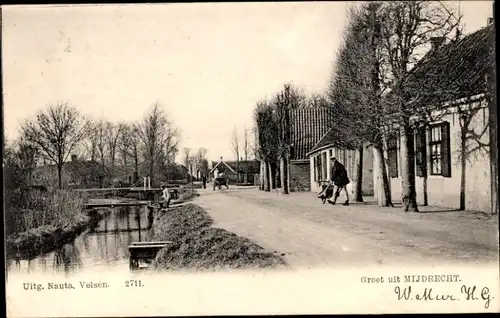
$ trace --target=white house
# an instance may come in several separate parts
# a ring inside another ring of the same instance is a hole
[[[499,206],[492,206],[496,200],[498,183],[496,131],[497,131],[496,102],[491,96],[491,82],[487,78],[494,67],[495,31],[494,24],[490,25],[462,39],[435,48],[416,66],[410,83],[419,89],[419,101],[417,107],[429,113],[429,122],[415,130],[415,159],[417,200],[417,204],[487,212],[497,211]],[[387,137],[387,162],[392,198],[396,201],[401,199],[400,150],[398,136]],[[375,196],[382,189],[378,186],[374,187]],[[490,113],[492,109],[496,110],[490,121]],[[494,143],[490,144],[490,137],[495,135]]]

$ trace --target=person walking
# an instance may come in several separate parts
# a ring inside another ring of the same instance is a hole
[[[162,196],[163,202],[160,203],[162,209],[166,204],[166,208],[169,208],[170,200],[171,202],[171,197],[169,189],[165,186],[167,185],[163,185],[161,186],[162,190]]]
[[[331,159],[332,164],[331,173],[331,181],[334,185],[335,189],[333,201],[330,199],[327,201],[335,206],[337,198],[340,196],[341,191],[344,190],[346,195],[346,201],[342,204],[345,206],[349,206],[349,197],[348,193],[347,186],[350,182],[348,178],[347,171],[344,165],[339,162],[334,156]]]
[[[206,188],[207,178],[204,174],[202,177],[203,187],[205,190]]]

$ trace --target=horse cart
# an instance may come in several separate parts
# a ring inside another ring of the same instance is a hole
[[[215,192],[216,186],[220,191],[223,185],[224,187],[225,185],[226,189],[230,188],[228,186],[228,181],[226,177],[224,176],[220,176],[216,178],[215,178],[213,182],[213,189]]]

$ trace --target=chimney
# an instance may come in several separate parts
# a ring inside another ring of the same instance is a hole
[[[493,24],[495,20],[494,21],[495,13],[495,1],[492,1],[492,17],[488,19],[488,23],[489,21],[488,25]]]
[[[445,39],[444,37],[433,37],[429,39],[431,40],[430,41],[432,46],[431,47],[431,51],[435,51],[444,43]]]
[[[220,159],[221,163],[223,161],[223,157],[221,155]]]
[[[72,162],[76,162],[77,160],[77,155],[76,154],[72,154],[71,156],[71,160]]]

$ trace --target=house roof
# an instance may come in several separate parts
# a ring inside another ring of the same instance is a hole
[[[242,160],[238,162],[236,161],[229,161],[225,162],[227,165],[233,168],[233,170],[237,170],[238,169],[238,167],[241,172],[259,172],[260,170],[260,162],[257,160]]]
[[[233,168],[232,168],[225,162],[221,159],[210,171],[210,173],[214,173],[213,172],[218,166],[222,164],[232,171],[234,173],[236,173]]]
[[[439,102],[452,101],[486,92],[486,83],[485,78],[491,67],[495,67],[495,31],[494,24],[491,24],[461,39],[445,44],[424,56],[414,68],[405,84],[408,93],[407,100],[414,100],[417,107],[440,104]]]
[[[349,149],[353,149],[353,144],[355,144],[353,137],[346,133],[348,130],[337,125],[330,128],[327,133],[322,136],[322,137],[307,154],[308,157],[315,153],[326,148],[334,147],[338,148]]]
[[[332,107],[304,107],[293,110],[290,115],[291,129],[291,136],[292,148],[290,160],[299,160],[308,158],[307,154],[314,146],[328,131],[333,120],[334,110]]]

